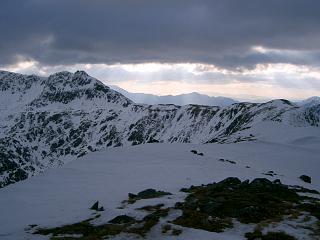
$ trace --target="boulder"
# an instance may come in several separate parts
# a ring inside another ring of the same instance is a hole
[[[303,181],[307,183],[311,183],[311,177],[306,175],[301,175],[299,178]]]
[[[136,197],[142,199],[154,198],[166,195],[171,195],[171,193],[160,191],[158,191],[154,189],[149,188],[151,189],[147,189],[142,191],[138,193]]]
[[[195,150],[191,150],[191,153],[196,154],[197,154],[199,153]]]
[[[241,180],[235,177],[229,177],[223,180],[218,183],[220,185],[229,185],[227,186],[231,185],[229,186],[233,185],[232,186],[241,184]]]
[[[121,215],[119,216],[118,216],[109,221],[109,223],[116,224],[125,224],[130,223],[135,221],[136,220],[132,217],[125,215]]]
[[[99,201],[96,201],[91,207],[91,208],[89,209],[98,211],[99,209]]]
[[[104,211],[104,207],[103,206],[99,207],[99,201],[96,201],[91,207],[90,209],[92,210],[99,211]]]
[[[131,199],[133,199],[137,197],[137,195],[132,193],[128,193],[128,197]]]
[[[271,186],[274,184],[271,181],[265,178],[257,178],[253,180],[250,184],[251,186],[258,187],[264,187]]]

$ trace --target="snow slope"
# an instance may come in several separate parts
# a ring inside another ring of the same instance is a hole
[[[283,183],[303,186],[313,189],[320,190],[320,167],[319,160],[320,148],[306,147],[299,145],[261,141],[249,142],[226,144],[148,144],[119,148],[113,148],[89,154],[60,168],[47,170],[44,174],[40,174],[25,181],[14,184],[0,190],[0,239],[46,239],[48,238],[30,234],[25,230],[29,224],[37,224],[42,227],[53,227],[84,220],[91,216],[92,212],[88,209],[95,201],[99,200],[106,210],[96,223],[107,221],[120,214],[139,215],[135,208],[161,201],[172,207],[176,201],[181,201],[186,194],[179,192],[179,188],[209,183],[233,176],[238,177],[243,180],[259,177],[266,177],[272,180],[279,178]],[[178,237],[167,237],[159,234],[159,227],[155,228],[147,235],[147,239],[243,239],[244,232],[253,230],[249,225],[239,225],[221,234],[192,229],[183,229],[183,234]],[[128,192],[138,192],[147,188],[152,188],[171,192],[175,196],[152,200],[142,200],[134,206],[118,209],[122,201],[127,199]],[[305,183],[297,178],[302,174],[306,174],[312,177],[312,184]],[[190,153],[191,148],[204,153],[203,157]],[[229,159],[236,162],[236,164],[218,161],[220,158]],[[261,174],[273,170],[277,175],[273,177]],[[287,227],[287,231],[299,234],[296,230]],[[128,239],[125,235],[123,239]]]

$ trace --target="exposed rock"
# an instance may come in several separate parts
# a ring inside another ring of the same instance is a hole
[[[142,191],[137,194],[135,194],[129,193],[128,195],[129,199],[129,203],[133,203],[138,200],[143,199],[157,198],[160,197],[167,195],[172,195],[171,193],[162,191],[158,191],[150,188]]]
[[[152,212],[156,211],[160,209],[165,205],[161,203],[160,204],[154,205],[150,205],[139,208],[136,210],[143,210],[148,212]]]
[[[185,192],[189,193],[184,202],[177,203],[175,207],[182,210],[183,214],[172,222],[182,226],[203,229],[209,231],[220,232],[227,228],[232,227],[232,218],[236,219],[242,223],[259,223],[270,220],[275,221],[280,221],[284,216],[296,211],[301,212],[307,212],[317,218],[320,218],[320,208],[316,200],[308,197],[308,205],[304,201],[306,197],[298,195],[296,191],[281,183],[280,180],[271,181],[264,178],[257,178],[250,182],[247,180],[242,182],[238,178],[230,177],[222,181],[206,185],[198,186],[193,186],[188,189],[181,189]]]
[[[99,209],[99,201],[96,201],[91,207],[91,208],[89,209],[98,211]]]
[[[253,180],[250,184],[251,186],[256,187],[268,187],[272,188],[273,187],[273,183],[269,180],[265,178],[257,178]]]
[[[90,209],[92,210],[99,211],[104,211],[104,207],[103,206],[99,207],[99,201],[96,202],[92,205]]]
[[[241,184],[241,180],[239,178],[233,177],[229,177],[223,180],[218,183],[219,185],[234,186]]]
[[[296,240],[296,238],[284,232],[268,232],[265,234],[264,234],[260,231],[257,230],[253,232],[249,232],[245,234],[245,236],[247,239],[248,240]]]
[[[104,207],[102,206],[97,210],[100,211],[104,211]]]
[[[195,150],[191,150],[191,153],[196,154],[197,154],[199,153]]]
[[[138,197],[137,196],[137,195],[132,193],[128,193],[128,197],[131,199]]]
[[[311,177],[306,175],[301,175],[299,178],[303,181],[307,183],[311,183]]]
[[[109,221],[109,223],[118,224],[125,224],[130,223],[136,221],[135,218],[125,215],[122,215],[118,216]]]

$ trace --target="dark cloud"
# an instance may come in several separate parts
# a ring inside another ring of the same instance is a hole
[[[17,61],[17,56],[34,59],[41,63],[49,65],[83,63],[135,63],[152,61],[157,62],[201,62],[210,63],[225,67],[245,66],[249,67],[259,63],[274,63],[281,62],[298,64],[319,65],[320,61],[320,0],[248,0],[244,1],[234,0],[163,0],[159,1],[147,0],[40,0],[1,0],[0,5],[0,65],[9,64]],[[269,52],[265,53],[253,52],[250,48],[257,45],[281,50],[301,51],[301,54],[288,54],[288,52]]]

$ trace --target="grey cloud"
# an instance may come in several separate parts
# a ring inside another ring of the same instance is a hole
[[[34,59],[42,64],[53,65],[84,63],[125,63],[156,62],[203,62],[225,67],[236,67],[240,66],[251,67],[258,63],[275,63],[282,62],[298,64],[319,65],[320,61],[320,15],[318,11],[320,7],[320,1],[316,0],[249,0],[245,1],[231,0],[163,0],[159,1],[147,0],[111,0],[107,1],[99,0],[88,1],[84,0],[2,0],[0,4],[0,66],[17,62],[17,56]],[[271,48],[287,50],[301,51],[302,55],[297,57],[283,53],[257,53],[250,51],[251,46],[260,45]]]

